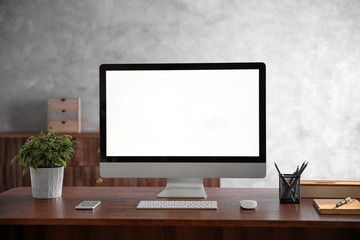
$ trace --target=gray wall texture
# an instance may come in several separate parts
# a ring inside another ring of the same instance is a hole
[[[98,96],[98,66],[103,63],[184,62],[229,62],[261,61],[267,63],[267,144],[268,169],[266,178],[257,180],[237,179],[222,179],[222,186],[252,186],[277,187],[278,181],[273,162],[277,161],[282,171],[290,173],[305,160],[310,162],[302,179],[360,180],[360,13],[360,0],[255,0],[251,1],[219,0],[150,0],[103,0],[62,0],[0,0],[0,123],[0,132],[37,132],[46,127],[46,100],[53,97],[80,97],[82,101],[82,132],[95,132],[99,131]]]

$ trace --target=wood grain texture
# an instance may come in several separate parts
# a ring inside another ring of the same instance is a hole
[[[4,191],[13,187],[22,186],[30,186],[30,175],[22,176],[22,167],[17,164],[19,163],[10,164],[12,158],[18,154],[20,148],[26,141],[27,137],[20,136],[15,138],[13,137],[7,138],[9,137],[4,137],[0,136],[0,170],[1,174],[0,181],[0,192]]]
[[[333,240],[345,239],[348,240],[359,240],[359,229],[351,228],[307,228],[299,227],[295,228],[283,227],[276,228],[268,227],[201,227],[179,226],[46,226],[48,225],[27,226],[12,226],[8,225],[4,226],[0,226],[0,238],[8,240],[17,240],[24,239],[28,240],[49,239],[55,240],[74,239],[98,240],[99,239],[121,239],[142,240],[146,239],[161,240],[199,240],[203,239],[212,240],[230,239],[253,240],[259,239],[294,240],[320,239]]]
[[[15,188],[0,194],[0,224],[51,225],[140,225],[207,226],[223,226],[272,227],[351,227],[360,228],[360,215],[342,216],[325,216],[319,215],[313,206],[311,199],[305,199],[299,204],[279,204],[277,189],[243,189],[207,188],[208,200],[217,200],[219,206],[219,210],[192,210],[188,211],[180,210],[135,210],[136,206],[140,200],[157,199],[156,195],[163,188],[141,187],[101,187],[97,188],[89,187],[64,187],[62,197],[50,200],[40,200],[31,198],[31,188]],[[94,212],[84,211],[75,211],[74,207],[83,200],[99,200],[103,202]],[[240,209],[239,203],[240,199],[255,199],[258,203],[258,207],[253,211]]]
[[[279,204],[278,195],[278,189],[241,189],[207,188],[208,200],[217,200],[219,204],[219,210],[135,210],[138,201],[145,199],[156,199],[156,195],[162,188],[136,187],[104,187],[100,188],[88,187],[65,187],[61,198],[49,200],[32,199],[30,188],[18,188],[7,191],[0,194],[0,239],[62,239],[66,238],[73,239],[302,239],[357,239],[360,235],[360,216],[330,215],[323,216],[318,214],[312,204],[312,200],[306,199],[299,204]],[[82,200],[99,200],[103,203],[93,211],[78,211],[73,208]],[[240,210],[239,205],[239,199],[250,199],[258,200],[258,207],[254,210]]]
[[[80,143],[76,145],[76,152],[75,154],[65,169],[64,178],[64,186],[119,186],[134,187],[138,186],[145,187],[162,187],[166,185],[166,179],[156,178],[100,178],[99,165],[100,157],[99,153],[100,141],[100,137],[98,133],[68,133],[71,135]],[[0,192],[16,187],[27,186],[31,186],[29,174],[22,176],[22,167],[17,164],[10,165],[11,159],[17,155],[21,147],[30,136],[37,136],[37,133],[4,133],[0,135]],[[220,187],[220,180],[216,178],[212,179],[204,179],[204,187]]]
[[[312,180],[301,180],[300,183],[303,186],[344,186],[353,186],[360,187],[360,181],[334,181],[328,180],[330,181]]]

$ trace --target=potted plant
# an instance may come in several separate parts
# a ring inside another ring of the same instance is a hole
[[[32,196],[35,198],[55,198],[61,196],[62,191],[64,168],[75,152],[75,143],[79,142],[74,141],[70,135],[58,135],[54,132],[50,132],[46,134],[42,129],[40,135],[37,137],[33,136],[29,137],[24,145],[20,149],[18,155],[11,160],[11,164],[18,160],[20,165],[24,167],[22,172],[23,176],[30,171],[30,175],[32,190]]]

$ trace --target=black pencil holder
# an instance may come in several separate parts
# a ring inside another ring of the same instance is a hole
[[[300,203],[300,176],[295,174],[282,174],[280,175],[279,176],[279,195],[280,203]]]

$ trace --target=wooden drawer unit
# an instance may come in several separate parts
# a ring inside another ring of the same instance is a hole
[[[81,109],[80,98],[49,98],[48,101],[48,131],[51,131],[50,128],[51,126],[54,131],[58,132],[81,133]]]
[[[64,186],[125,186],[158,187],[162,187],[166,185],[166,179],[160,178],[101,178],[99,172],[100,150],[99,152],[100,142],[100,137],[98,133],[69,133],[80,143],[76,145],[76,153],[65,169],[64,178]],[[0,193],[11,188],[23,186],[30,186],[30,175],[26,174],[24,178],[22,175],[22,169],[17,163],[10,165],[11,159],[18,154],[18,151],[30,136],[38,136],[38,134],[23,134],[19,133],[13,134],[6,134],[2,133],[0,136],[0,169],[1,173],[0,178]],[[212,179],[204,179],[204,186],[209,187],[220,187],[220,180],[216,178]]]

